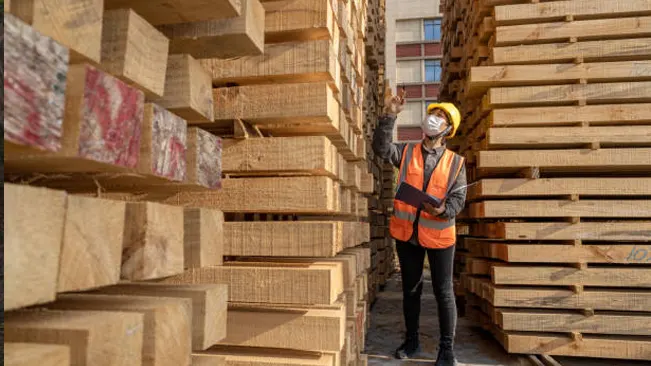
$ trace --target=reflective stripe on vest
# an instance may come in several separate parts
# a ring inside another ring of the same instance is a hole
[[[419,241],[422,246],[433,248],[445,248],[455,243],[455,219],[447,220],[435,217],[421,210],[418,220]],[[462,157],[446,149],[433,172],[426,190],[427,193],[440,199],[445,198],[456,180],[464,162]],[[405,145],[399,173],[398,185],[404,182],[422,189],[424,185],[424,160],[422,154],[422,143]],[[408,241],[413,233],[413,225],[417,218],[418,212],[417,208],[408,205],[402,201],[394,200],[394,211],[390,223],[390,232],[394,238],[403,241]]]

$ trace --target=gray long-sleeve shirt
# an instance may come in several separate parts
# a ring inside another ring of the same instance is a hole
[[[403,153],[406,143],[393,143],[393,130],[396,119],[395,116],[387,115],[379,118],[378,124],[374,132],[372,147],[375,153],[399,169]],[[464,164],[461,169],[457,179],[449,189],[450,194],[447,197],[445,210],[439,217],[448,219],[456,217],[464,208],[466,197],[466,170]],[[430,180],[432,174],[445,150],[444,146],[430,150],[426,148],[422,144],[422,153],[424,161],[424,185],[421,189],[425,190]],[[412,236],[409,242],[418,246],[417,230],[420,213],[419,208],[417,215]]]

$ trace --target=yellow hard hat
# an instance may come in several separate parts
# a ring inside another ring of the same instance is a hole
[[[459,111],[455,105],[451,103],[443,102],[441,103],[432,103],[427,106],[427,114],[431,113],[436,109],[440,109],[444,111],[448,116],[449,120],[452,124],[452,131],[448,137],[450,138],[454,137],[459,126],[461,121],[461,116]]]

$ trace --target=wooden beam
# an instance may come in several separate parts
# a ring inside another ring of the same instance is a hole
[[[128,8],[113,10],[109,10],[104,12],[102,31],[102,52],[101,57],[102,67],[108,72],[135,87],[140,89],[148,95],[155,98],[164,96],[164,92],[167,63],[167,56],[169,49],[169,40],[165,36],[133,10]],[[147,44],[147,48],[134,47],[135,44]]]
[[[4,228],[4,251],[5,265],[4,272],[5,289],[4,311],[54,301],[56,292],[59,263],[64,227],[66,207],[66,192],[19,185],[4,184],[4,205],[6,212],[11,213],[5,217]],[[34,269],[33,263],[38,263],[38,270]]]
[[[324,221],[304,222],[228,222],[224,223],[224,256],[266,256],[305,257],[331,257],[343,249],[344,245],[343,228],[343,222],[328,222]]]
[[[304,307],[294,307],[241,305],[231,304],[228,311],[228,335],[220,344],[255,347],[287,348],[291,349],[304,350],[340,352],[344,344],[346,315],[345,306],[341,304],[324,308]],[[308,333],[304,332],[307,328],[315,330]]]
[[[315,304],[331,304],[335,302],[343,290],[343,272],[342,265],[330,262],[316,263],[311,265],[287,264],[269,266],[263,263],[241,262],[229,262],[222,266],[218,266],[190,269],[180,275],[165,278],[162,282],[170,284],[227,284],[229,288],[229,302],[300,304],[308,305]]]
[[[117,295],[146,296],[156,298],[171,298],[192,299],[192,349],[196,351],[207,349],[221,340],[226,336],[226,317],[228,290],[227,285],[168,285],[153,283],[122,283],[118,285],[99,289],[93,293]]]
[[[179,182],[184,180],[187,168],[185,155],[187,146],[187,125],[185,120],[155,104],[147,103],[144,108],[144,114],[141,137],[140,152],[137,169],[138,173],[160,176]]]
[[[338,184],[328,177],[312,177],[243,178],[224,179],[222,189],[205,192],[181,192],[164,200],[167,204],[221,209],[225,212],[276,213],[335,213],[340,211]]]
[[[4,326],[4,338],[6,342],[35,343],[43,343],[61,345],[66,345],[70,347],[70,360],[72,365],[125,366],[139,365],[142,361],[142,356],[144,319],[142,314],[122,312],[76,311],[48,311],[20,310],[18,311],[5,313]]]
[[[632,60],[648,58],[651,54],[650,38],[635,38],[633,39],[601,40],[568,43],[558,43],[496,47],[492,49],[491,59],[495,65],[508,64],[536,64],[547,63],[570,62],[580,57],[586,62],[626,60]]]
[[[224,173],[233,176],[279,173],[283,173],[300,175],[309,174],[327,175],[333,177],[337,174],[335,167],[337,157],[334,146],[326,137],[313,136],[311,137],[278,137],[261,139],[257,138],[239,140],[226,140],[222,154],[222,168]]]
[[[131,8],[143,17],[150,23],[154,25],[173,24],[191,22],[196,22],[214,20],[224,18],[236,17],[240,15],[241,5],[239,1],[235,0],[218,0],[214,1],[194,0],[104,0],[104,6],[107,10]],[[160,10],[165,8],[165,12]]]
[[[188,54],[196,58],[229,58],[250,55],[258,55],[262,53],[264,48],[264,34],[265,14],[264,9],[258,0],[242,0],[240,17],[220,19],[186,23],[162,25],[157,28],[170,39],[170,54]]]
[[[629,0],[622,4],[606,0],[572,0],[568,1],[557,2],[550,4],[538,3],[497,6],[494,9],[494,17],[496,25],[509,25],[539,23],[558,21],[564,20],[569,14],[576,20],[583,19],[606,18],[618,18],[636,16],[651,15],[651,4],[645,0]]]
[[[188,128],[187,143],[187,172],[186,181],[190,184],[216,189],[221,187],[222,177],[222,140],[216,136],[196,127]]]
[[[57,152],[62,146],[62,127],[60,122],[63,118],[65,101],[66,77],[68,70],[69,53],[67,48],[52,39],[41,34],[14,16],[4,13],[4,45],[5,61],[4,72],[5,76],[4,87],[4,155],[19,155],[25,150],[34,152],[43,151]]]
[[[574,125],[581,123],[598,124],[624,125],[647,124],[651,121],[651,104],[638,103],[634,104],[597,105],[520,108],[498,109],[492,110],[488,118],[488,124],[492,127],[520,127]]]
[[[184,262],[185,268],[194,268],[220,265],[223,263],[224,241],[223,229],[224,221],[224,216],[221,211],[201,208],[184,207]]]
[[[642,241],[651,241],[651,221],[622,221],[620,222],[582,222],[575,224],[564,222],[521,223],[511,222],[491,223],[473,224],[471,228],[471,235],[485,237],[493,239],[518,240],[573,240],[577,239],[584,240],[615,241],[633,242]]]
[[[102,0],[61,0],[54,2],[47,0],[30,0],[26,1],[11,1],[11,13],[32,26],[36,30],[46,36],[50,37],[70,49],[71,63],[88,62],[99,64],[101,53],[102,23],[104,10]]]
[[[496,315],[496,324],[506,331],[556,332],[560,333],[579,332],[585,334],[610,334],[633,335],[651,335],[648,330],[651,329],[651,318],[644,315],[637,315],[633,313],[617,314],[596,314],[588,318],[581,314],[553,311],[537,311],[513,309],[498,309]]]
[[[56,345],[32,343],[14,343],[4,342],[4,365],[9,366],[29,366],[33,365],[48,366],[70,366],[70,347],[63,345]]]
[[[335,26],[334,13],[329,2],[325,2],[318,0],[297,0],[288,2],[275,2],[273,8],[268,7],[265,20],[265,44],[295,41],[301,41],[332,38]]]
[[[558,200],[515,200],[511,201],[487,201],[474,203],[469,206],[470,218],[505,218],[509,217],[528,218],[553,217],[561,218],[566,217],[615,218],[651,218],[651,200],[582,200],[578,201]]]
[[[491,88],[488,91],[485,101],[486,108],[491,109],[512,106],[525,106],[559,104],[567,104],[585,101],[592,103],[649,102],[651,99],[646,91],[651,87],[651,82],[643,81],[641,82],[627,82],[559,85]]]
[[[541,197],[554,197],[574,195],[589,196],[651,196],[651,178],[560,178],[538,179],[508,179],[482,179],[474,186],[468,189],[468,199],[492,198]]]
[[[204,366],[208,366],[221,365],[220,361],[225,365],[249,364],[254,363],[261,366],[276,366],[298,364],[308,366],[328,366],[335,365],[335,355],[332,353],[309,351],[302,351],[287,349],[281,349],[254,347],[249,347],[227,346],[218,345],[213,347],[208,351],[193,354],[192,365]],[[214,364],[210,362],[216,360]]]
[[[182,273],[184,266],[184,245],[183,241],[184,229],[183,208],[171,206],[150,202],[127,202],[124,236],[124,245],[122,255],[122,263],[121,278],[129,280],[138,280],[153,279]]]
[[[190,55],[180,54],[174,54],[168,56],[165,84],[165,92],[163,98],[150,98],[150,100],[178,115],[188,121],[188,123],[197,122],[210,122],[214,121],[213,102],[211,95],[211,77],[203,68],[199,62]]]
[[[339,106],[331,89],[326,82],[309,83],[258,85],[214,89],[213,95],[215,102],[215,119],[224,120],[241,119],[256,124],[322,124],[329,125],[336,119],[339,112]]]
[[[497,26],[495,32],[495,46],[519,44],[546,43],[562,41],[572,38],[580,40],[628,38],[647,37],[651,35],[651,16],[638,17],[588,20],[567,22],[553,22],[537,24],[531,24],[508,26]]]
[[[126,205],[125,202],[70,195],[67,200],[67,207],[65,217],[65,227],[63,235],[57,284],[57,292],[81,291],[93,288],[115,284],[119,281],[124,236]]]
[[[648,268],[628,266],[587,268],[582,270],[569,267],[497,266],[492,266],[492,281],[497,285],[509,285],[572,286],[576,285],[589,286],[614,287],[631,287],[646,288],[651,287],[648,277],[651,273]],[[575,251],[568,253],[558,251],[558,246],[548,249],[563,257],[561,259],[548,262],[570,261],[575,258],[585,258],[586,262],[611,263],[598,253],[585,254],[591,251],[596,252],[606,246],[596,246],[590,245],[580,254]],[[620,254],[619,251],[607,251],[606,255]],[[541,250],[531,252],[529,261]],[[631,265],[634,261],[620,261]],[[536,257],[536,261],[547,262],[544,260]]]
[[[213,85],[222,86],[231,83],[239,85],[279,83],[293,83],[323,81],[330,82],[331,86],[336,86],[338,60],[331,41],[325,39],[302,42],[292,42],[266,45],[263,55],[240,57],[236,59],[226,60],[216,58],[201,60],[202,65],[212,74]]]

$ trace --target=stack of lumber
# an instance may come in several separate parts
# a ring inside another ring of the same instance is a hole
[[[469,180],[477,183],[469,189],[465,218],[471,227],[463,245],[469,250],[463,279],[467,292],[469,308],[511,353],[651,360],[651,268],[649,258],[651,231],[651,7],[650,1],[567,0],[546,2],[482,0],[478,1],[448,1],[441,7],[445,11],[444,40],[446,47],[444,98],[460,105],[464,116],[459,141],[460,151],[468,158]]]

